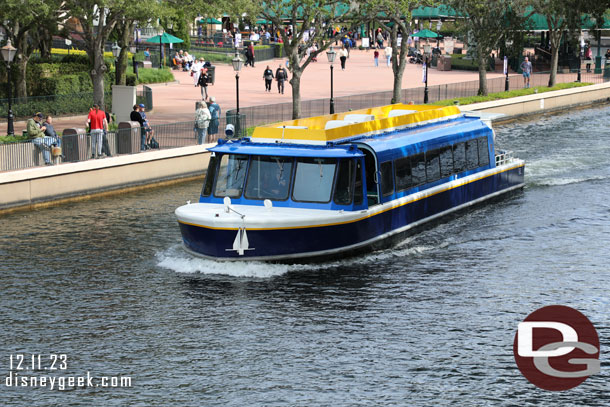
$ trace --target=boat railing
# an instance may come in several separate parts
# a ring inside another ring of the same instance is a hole
[[[498,150],[495,156],[496,164],[496,166],[502,166],[508,164],[514,160],[513,153],[514,152],[510,151]]]

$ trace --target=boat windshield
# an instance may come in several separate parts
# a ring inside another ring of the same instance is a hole
[[[248,161],[248,156],[246,155],[224,154],[221,158],[214,194],[217,197],[223,197],[227,196],[233,198],[241,197]]]
[[[293,164],[293,157],[256,156],[252,156],[250,167],[245,190],[245,197],[249,199],[259,199],[282,200],[288,199],[290,187],[290,182]]]
[[[337,159],[333,158],[298,158],[297,161],[294,187],[292,197],[296,201],[326,203],[330,202],[334,178]]]

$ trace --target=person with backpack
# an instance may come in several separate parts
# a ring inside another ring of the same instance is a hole
[[[278,89],[278,93],[284,94],[284,81],[288,79],[288,75],[286,69],[281,65],[280,64],[278,68],[276,71],[275,76],[277,83]]]
[[[208,97],[207,88],[209,79],[209,75],[207,73],[207,68],[201,68],[200,73],[197,85],[200,86],[201,94],[201,99],[204,100]]]
[[[268,65],[263,74],[263,77],[265,81],[265,91],[267,92],[271,92],[271,88],[272,80],[274,79],[274,75],[272,70],[271,70],[269,65]]]
[[[211,120],[211,114],[208,108],[206,103],[198,101],[196,103],[195,122],[194,129],[196,133],[197,140],[197,144],[201,145],[206,141],[207,131],[209,124]]]
[[[219,119],[221,114],[221,110],[220,106],[216,103],[216,99],[214,96],[210,96],[209,99],[208,106],[211,116],[211,120],[208,129],[208,135],[212,136],[218,134],[219,123]]]

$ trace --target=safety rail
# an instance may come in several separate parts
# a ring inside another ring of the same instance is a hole
[[[509,151],[499,150],[496,153],[495,157],[496,167],[505,165],[511,163],[514,159],[513,155],[513,151]]]

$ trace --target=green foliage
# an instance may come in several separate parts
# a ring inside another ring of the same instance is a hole
[[[470,58],[467,54],[452,54],[451,57],[451,68],[454,70],[461,70],[478,71],[479,67],[478,66],[478,62],[474,59]],[[492,70],[490,66],[486,66],[487,70],[488,71]]]
[[[448,99],[432,103],[432,105],[447,106],[454,105],[456,101],[459,102],[459,105],[464,105],[511,98],[552,91],[566,89],[592,85],[592,83],[586,83],[572,82],[570,83],[564,83],[558,84],[552,87],[548,87],[542,86],[524,89],[515,90],[504,92],[493,93],[486,96],[479,96],[465,97],[454,99]]]
[[[5,135],[7,136],[0,136],[0,144],[5,144],[21,142],[28,141],[30,137],[25,136],[21,136],[17,135],[11,136]]]
[[[203,57],[207,61],[214,63],[231,63],[232,59],[235,58],[233,54],[222,53],[202,52],[195,52],[191,53],[197,58]]]
[[[39,111],[45,114],[57,115],[78,114],[86,114],[93,103],[93,97],[91,92],[85,93],[75,93],[67,95],[59,95],[39,97],[31,97],[26,100],[15,100],[12,107],[15,117],[20,118],[26,118],[31,117],[33,113]],[[0,102],[0,116],[6,117],[8,108],[7,104]],[[111,109],[111,95],[106,92],[105,100],[107,109]]]
[[[139,80],[136,82],[139,84],[162,83],[167,82],[171,82],[176,81],[172,72],[169,68],[158,69],[156,68],[138,68]],[[130,73],[128,75],[128,83],[130,79],[131,75],[135,81],[135,73],[134,75],[130,69]]]

